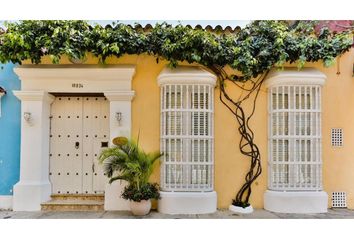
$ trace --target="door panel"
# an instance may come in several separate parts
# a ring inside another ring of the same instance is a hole
[[[85,172],[91,170],[89,175],[85,174],[83,180],[85,192],[87,191],[94,194],[97,193],[103,193],[106,180],[105,176],[103,175],[102,166],[98,164],[97,160],[99,156],[100,152],[100,148],[97,147],[99,139],[104,139],[108,138],[109,130],[109,105],[107,100],[103,97],[85,97],[83,103],[84,118],[83,121],[83,129],[84,133],[83,146],[84,153],[83,160],[83,167]]]
[[[107,100],[103,97],[57,97],[52,104],[50,146],[50,180],[52,183],[53,194],[60,194],[103,193],[106,179],[102,172],[102,166],[98,164],[97,159],[101,150],[97,146],[97,139],[108,139],[109,129],[109,105]]]
[[[105,184],[107,183],[107,179],[104,175],[102,165],[101,166],[98,162],[98,157],[95,157],[94,160],[94,164],[93,183],[93,192],[96,193],[102,193],[104,192]],[[94,153],[95,156],[99,156],[99,155],[104,147],[102,147],[102,143],[104,145],[109,142],[109,139],[107,138],[99,138],[94,140],[94,145],[93,149]]]

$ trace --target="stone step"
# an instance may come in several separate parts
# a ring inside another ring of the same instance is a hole
[[[51,194],[51,199],[54,200],[91,200],[104,201],[104,194],[53,194],[52,196]]]
[[[86,200],[78,199],[53,199],[49,201],[41,204],[41,207],[42,211],[103,211],[104,209],[104,201],[102,200],[90,200],[84,199]]]

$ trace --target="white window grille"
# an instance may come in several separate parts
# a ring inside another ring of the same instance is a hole
[[[332,128],[331,133],[331,142],[332,146],[337,147],[343,146],[343,130],[340,128]]]
[[[322,190],[322,184],[321,129],[321,87],[318,85],[289,85],[281,86],[272,86],[269,90],[269,119],[270,123],[269,132],[269,184],[269,189],[274,190],[295,190]]]
[[[161,84],[161,151],[164,153],[162,161],[161,172],[161,187],[163,191],[213,191],[213,167],[214,163],[213,154],[213,95],[214,87],[210,84],[199,84],[195,83],[191,84],[175,84]]]

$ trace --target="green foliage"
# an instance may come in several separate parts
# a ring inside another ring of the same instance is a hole
[[[7,24],[7,30],[0,33],[0,62],[7,62],[20,63],[24,60],[29,59],[34,63],[40,63],[42,56],[49,55],[54,63],[58,63],[62,55],[67,55],[72,58],[81,59],[89,52],[95,54],[103,63],[109,55],[119,57],[125,54],[140,54],[144,53],[168,60],[171,66],[176,66],[179,61],[186,61],[190,63],[198,63],[207,67],[217,66],[222,67],[228,65],[242,73],[233,80],[243,81],[260,75],[275,66],[281,67],[285,62],[297,62],[299,69],[307,62],[314,62],[322,60],[325,66],[331,65],[336,57],[349,49],[353,43],[351,32],[333,33],[324,27],[318,35],[315,31],[315,21],[300,21],[294,26],[285,21],[254,21],[243,29],[233,34],[212,33],[202,29],[194,29],[180,25],[173,27],[165,23],[156,25],[151,31],[146,31],[123,24],[114,24],[103,27],[99,25],[92,26],[85,21],[35,21],[31,20]]]
[[[103,166],[104,171],[110,179],[109,184],[117,180],[124,180],[128,182],[128,186],[125,189],[123,195],[129,199],[134,200],[140,197],[142,201],[148,196],[156,197],[156,191],[154,194],[154,189],[157,189],[156,185],[150,185],[149,180],[154,168],[154,163],[163,155],[158,152],[150,153],[146,153],[139,148],[138,144],[130,140],[122,141],[122,138],[119,138],[119,144],[103,150],[99,157],[99,161]]]
[[[126,186],[122,194],[123,199],[130,200],[138,202],[142,201],[140,200],[158,199],[160,198],[160,194],[158,189],[158,185],[156,183],[154,184],[149,183],[147,184],[142,186],[139,190],[131,185]]]

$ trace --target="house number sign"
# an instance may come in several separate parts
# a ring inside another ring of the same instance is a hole
[[[72,88],[83,88],[83,84],[79,83],[72,83]]]

